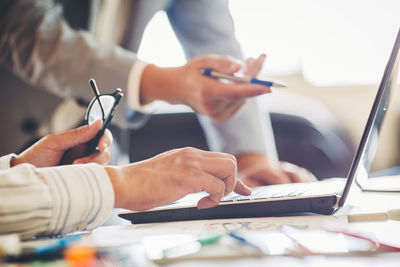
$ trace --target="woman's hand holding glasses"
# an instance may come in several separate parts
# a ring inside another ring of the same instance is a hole
[[[91,124],[62,133],[52,134],[48,135],[40,140],[35,144],[14,158],[11,162],[12,167],[19,164],[28,163],[38,167],[47,167],[60,165],[60,162],[65,152],[73,148],[79,153],[70,156],[73,164],[80,164],[92,162],[104,165],[108,163],[110,159],[110,154],[109,150],[113,139],[110,131],[106,130],[104,134],[100,139],[98,146],[98,150],[88,156],[80,157],[79,148],[83,149],[86,148],[85,144],[94,138],[102,127],[102,122],[99,120]]]

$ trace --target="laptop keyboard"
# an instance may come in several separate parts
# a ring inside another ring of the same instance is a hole
[[[302,189],[282,190],[282,188],[274,188],[274,189],[266,187],[260,187],[252,190],[252,194],[249,196],[243,196],[235,193],[231,193],[224,197],[221,201],[222,202],[229,202],[244,201],[262,199],[282,198],[287,197],[296,197],[302,195],[305,191],[306,190]]]
[[[332,194],[341,194],[342,190],[343,190],[346,179],[339,178],[337,179],[332,178],[323,181],[304,183],[299,183],[285,184],[265,186],[257,187],[252,189],[252,194],[249,196],[244,196],[237,194],[233,192],[222,198],[221,202],[232,202],[253,200],[296,197],[304,195],[311,195]]]

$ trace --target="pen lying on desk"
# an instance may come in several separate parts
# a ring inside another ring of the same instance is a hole
[[[348,221],[349,222],[353,222],[374,221],[380,221],[395,220],[400,221],[400,209],[392,209],[394,210],[389,210],[386,212],[369,213],[357,214],[351,214],[347,215]]]
[[[234,232],[231,232],[227,234],[242,244],[255,249],[259,255],[264,255],[264,253],[262,249],[258,246],[257,245],[250,242],[245,238],[241,236],[240,236]]]
[[[207,76],[217,78],[226,79],[232,81],[244,83],[260,84],[272,87],[286,87],[288,86],[284,83],[279,81],[268,81],[260,80],[256,78],[249,76],[244,75],[244,76],[235,75],[231,75],[223,73],[218,72],[210,69],[206,69],[202,71],[205,76]]]

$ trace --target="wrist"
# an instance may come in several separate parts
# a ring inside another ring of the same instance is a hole
[[[142,74],[140,88],[140,103],[143,105],[147,104],[156,100],[161,100],[173,104],[183,103],[181,99],[182,94],[179,93],[179,88],[177,80],[179,77],[179,68],[162,68],[157,66],[153,64],[150,64],[145,67]]]
[[[13,156],[12,158],[11,156],[10,163],[10,167],[14,167],[15,166],[23,163],[23,162],[20,157],[21,156]]]
[[[123,200],[122,198],[123,194],[123,182],[122,184],[123,178],[122,172],[120,168],[121,167],[111,166],[106,166],[104,168],[108,175],[110,179],[113,188],[114,194],[114,208],[122,208],[123,206]]]

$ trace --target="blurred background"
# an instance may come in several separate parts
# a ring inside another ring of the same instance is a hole
[[[230,0],[229,4],[235,24],[236,35],[241,45],[245,57],[255,57],[261,53],[267,53],[267,58],[261,76],[267,79],[271,78],[286,81],[290,88],[274,90],[274,99],[269,96],[258,97],[262,105],[268,105],[268,109],[273,112],[300,113],[306,117],[311,116],[313,121],[327,121],[326,116],[333,114],[334,118],[344,129],[350,138],[353,145],[358,145],[364,127],[381,78],[400,25],[400,1],[394,0],[305,0],[301,1],[291,0],[250,0],[244,1]],[[167,16],[164,12],[158,12],[146,29],[138,54],[144,60],[162,66],[178,66],[185,63],[184,54],[169,24]],[[399,86],[397,86],[383,127],[378,151],[372,167],[373,171],[400,165],[400,107]],[[161,103],[158,112],[162,114],[189,111],[186,107],[172,107]],[[315,105],[324,105],[331,114],[312,114],[314,110],[309,108],[308,103]],[[293,110],[293,103],[298,103],[300,99],[305,102],[303,110],[298,110],[298,106]]]
[[[275,89],[273,93],[258,98],[261,107],[270,112],[280,160],[288,161],[309,169],[319,177],[345,176],[359,141],[388,58],[400,25],[400,1],[396,0],[245,0],[230,0],[229,5],[235,25],[235,32],[245,57],[256,57],[263,52],[268,55],[260,78],[281,80],[289,84],[288,89]],[[66,122],[70,122],[70,129],[80,123],[86,108],[76,106],[75,101],[66,101],[61,104],[61,99],[41,89],[32,89],[20,79],[8,79],[12,74],[0,66],[0,81],[10,80],[3,88],[16,88],[2,92],[0,107],[11,98],[17,98],[21,104],[18,108],[29,111],[29,118],[17,115],[15,120],[10,120],[7,111],[1,113],[0,124],[5,127],[22,129],[9,137],[0,130],[0,154],[20,151],[37,138],[57,129],[64,127]],[[143,128],[128,132],[132,139],[129,147],[130,161],[142,160],[176,147],[192,146],[204,149],[208,149],[201,127],[191,109],[185,106],[172,106],[165,103],[158,103],[159,107]],[[153,18],[145,30],[138,54],[141,59],[165,67],[185,64],[184,54],[164,12],[160,11]],[[372,166],[372,172],[400,165],[400,90],[398,82],[383,126],[378,151]],[[67,117],[52,121],[55,111],[68,110]],[[32,98],[26,99],[23,89],[38,91]],[[49,122],[40,125],[40,121]]]

